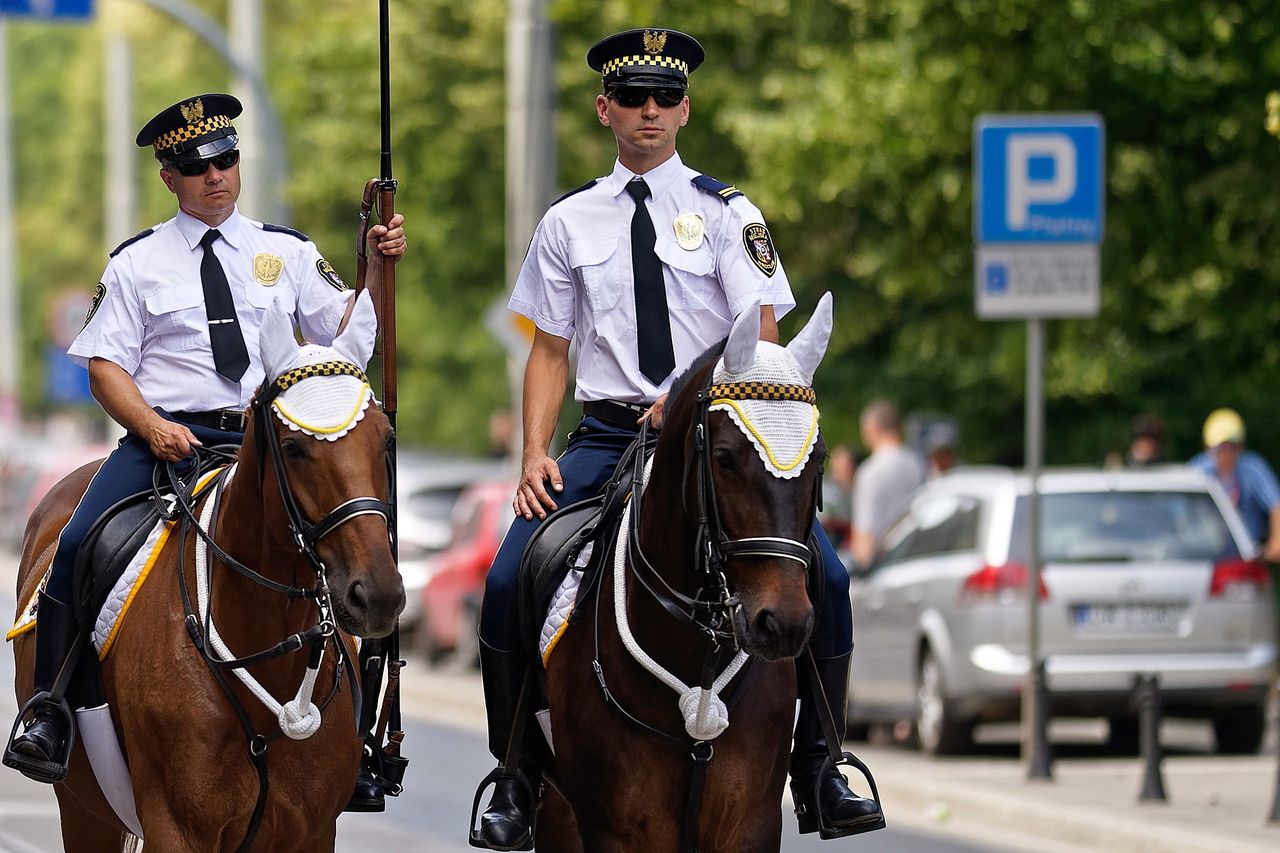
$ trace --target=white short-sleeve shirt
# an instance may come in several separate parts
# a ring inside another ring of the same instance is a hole
[[[643,175],[652,195],[645,200],[656,234],[655,251],[663,267],[676,370],[657,386],[639,371],[630,232],[635,205],[624,186],[636,176],[617,161],[611,174],[553,204],[537,227],[509,303],[510,309],[529,318],[541,331],[577,342],[578,356],[575,398],[580,401],[613,400],[646,404],[668,391],[675,378],[701,353],[727,335],[736,316],[754,300],[773,306],[779,319],[796,304],[785,272],[776,256],[761,213],[747,198],[731,188],[719,193],[693,183],[701,174],[685,166],[677,155]]]
[[[251,364],[237,383],[216,372],[210,341],[200,270],[204,251],[199,242],[210,227],[180,210],[177,216],[134,238],[112,253],[85,325],[67,352],[84,367],[94,356],[116,363],[132,377],[146,403],[172,411],[199,411],[245,407],[264,378],[259,348],[259,333],[265,312],[276,300],[293,319],[307,340],[326,345],[332,342],[352,293],[325,261],[314,244],[299,232],[265,225],[234,213],[217,228],[223,237],[211,245],[227,277]]]

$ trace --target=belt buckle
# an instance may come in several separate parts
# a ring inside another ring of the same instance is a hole
[[[237,410],[223,409],[219,411],[219,416],[218,429],[225,431],[229,431],[244,432],[244,412]]]

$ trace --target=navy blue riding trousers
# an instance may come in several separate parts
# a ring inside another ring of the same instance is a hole
[[[570,435],[567,447],[558,462],[563,481],[563,492],[553,494],[559,508],[600,494],[624,452],[636,437],[635,430],[612,425],[592,417],[585,417]],[[513,522],[496,556],[487,576],[481,614],[480,634],[485,643],[498,650],[517,651],[521,648],[518,591],[519,566],[525,546],[542,520],[519,517]],[[823,613],[819,616],[811,644],[817,656],[825,658],[848,653],[852,646],[852,620],[848,590],[849,576],[822,528],[814,521],[814,531],[820,544],[826,588]]]
[[[80,545],[98,518],[116,503],[130,496],[151,488],[153,470],[157,461],[146,440],[129,433],[118,444],[99,469],[59,537],[46,593],[64,603],[71,603],[75,557]],[[187,423],[185,424],[206,447],[242,443],[244,433],[227,431]],[[169,414],[157,408],[158,413],[170,420]]]

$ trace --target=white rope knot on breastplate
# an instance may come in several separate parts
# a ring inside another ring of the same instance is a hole
[[[736,675],[749,657],[740,650],[708,690],[688,685],[651,658],[638,644],[631,631],[626,607],[625,566],[633,501],[627,501],[615,546],[614,565],[614,595],[615,617],[621,639],[629,654],[650,673],[679,694],[678,707],[683,717],[686,731],[694,740],[709,741],[722,734],[729,724],[728,708],[718,694]],[[652,456],[646,463],[641,488],[647,483],[653,462]]]
[[[294,699],[281,704],[244,668],[237,668],[232,671],[263,705],[276,714],[282,733],[291,739],[302,740],[312,736],[319,728],[322,722],[320,709],[311,701],[319,666],[319,661],[314,669],[309,666]],[[233,660],[235,656],[219,635],[210,612],[209,591],[211,568],[208,558],[208,546],[204,537],[197,537],[196,547],[197,607],[199,613],[207,614],[208,642],[213,652],[222,660]],[[212,534],[213,509],[219,491],[229,485],[239,464],[230,467],[217,487],[217,491],[207,499],[202,510],[200,525]]]

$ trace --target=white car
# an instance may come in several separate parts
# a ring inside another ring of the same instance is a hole
[[[1166,715],[1209,718],[1221,752],[1255,752],[1263,741],[1266,701],[1276,666],[1275,604],[1269,575],[1235,510],[1216,483],[1191,468],[1175,466],[1153,470],[1045,472],[1038,481],[1041,494],[1039,618],[1053,716],[1107,717],[1116,750],[1136,749],[1137,727],[1130,701],[1133,678],[1139,674],[1158,674]],[[978,722],[1017,720],[1027,665],[1028,580],[1027,477],[1007,468],[960,469],[928,483],[915,494],[906,515],[889,531],[883,556],[850,584],[857,645],[852,660],[849,715],[853,725],[911,720],[923,749],[935,754],[963,750]]]

